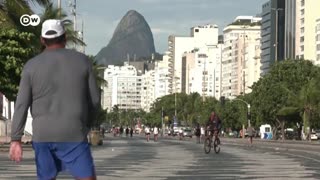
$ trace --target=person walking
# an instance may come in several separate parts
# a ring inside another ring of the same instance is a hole
[[[133,137],[133,127],[131,127],[130,130],[130,137]]]
[[[16,101],[11,130],[11,142],[9,154],[12,161],[21,162],[23,152],[21,141],[24,131],[28,110],[31,106],[31,112],[33,119],[33,129],[32,144],[35,154],[35,160],[38,179],[55,179],[60,171],[68,170],[71,175],[76,179],[83,180],[95,180],[96,178],[94,163],[87,137],[88,133],[94,122],[97,111],[100,105],[100,95],[93,70],[92,63],[86,55],[73,50],[65,49],[66,43],[66,32],[62,21],[53,19],[43,21],[41,35],[41,42],[46,47],[43,52],[33,58],[26,63],[23,68],[17,97]]]
[[[121,138],[123,134],[123,132],[124,130],[122,126],[121,126],[119,130],[119,134]]]
[[[159,130],[157,126],[155,126],[153,130],[154,136],[154,141],[155,143],[158,139]]]
[[[197,138],[196,141],[198,143],[200,143],[201,130],[200,127],[199,123],[198,123],[195,129],[195,134]]]
[[[147,125],[145,129],[145,133],[147,140],[147,142],[149,142],[150,136],[150,129]]]
[[[203,141],[204,141],[205,134],[205,130],[203,126],[202,125],[200,130],[201,132],[200,142]]]
[[[250,139],[248,139],[250,147],[251,145],[252,147],[254,132],[254,128],[250,126],[247,128],[248,138]]]
[[[128,126],[125,130],[126,136],[127,138],[129,135],[129,128]]]

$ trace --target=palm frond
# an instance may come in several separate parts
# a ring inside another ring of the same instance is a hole
[[[284,107],[280,109],[277,114],[279,116],[291,116],[289,115],[295,114],[299,112],[299,108],[295,107]]]

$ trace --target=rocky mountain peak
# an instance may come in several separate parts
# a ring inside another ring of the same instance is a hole
[[[121,20],[116,29],[108,45],[99,52],[96,57],[98,64],[109,65],[114,64],[112,65],[117,65],[122,63],[126,61],[128,54],[131,58],[135,56],[137,58],[150,56],[153,53],[155,53],[154,41],[152,33],[150,28],[144,17],[141,14],[134,10],[129,10]]]

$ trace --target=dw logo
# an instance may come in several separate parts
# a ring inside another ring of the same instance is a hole
[[[36,26],[40,24],[40,17],[38,15],[34,14],[30,16],[31,15],[25,14],[20,17],[20,21],[21,25],[26,26],[30,26],[28,25],[35,26]]]

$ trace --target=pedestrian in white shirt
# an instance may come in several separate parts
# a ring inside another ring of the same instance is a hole
[[[154,132],[154,141],[156,142],[158,139],[159,130],[157,126],[155,126],[154,129],[153,134]]]
[[[147,127],[145,129],[145,134],[147,138],[147,141],[149,141],[150,135],[150,129],[151,128]]]
[[[205,132],[205,130],[203,126],[201,126],[201,138],[199,139],[204,140]]]

